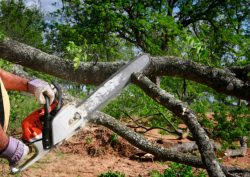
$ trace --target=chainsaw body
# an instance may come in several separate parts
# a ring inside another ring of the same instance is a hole
[[[28,143],[33,143],[37,141],[42,139],[42,130],[43,126],[42,123],[45,113],[45,109],[43,108],[37,110],[32,113],[26,118],[22,121],[22,131],[23,129],[22,139],[25,143],[30,144]],[[49,107],[49,112],[51,112],[56,106],[58,102],[56,99]]]
[[[129,83],[131,75],[135,72],[140,72],[148,66],[150,62],[150,58],[146,55],[143,55],[131,61],[120,69],[108,79],[94,92],[86,99],[79,103],[78,104],[72,103],[62,106],[62,91],[58,85],[54,84],[57,91],[56,99],[50,106],[49,102],[49,98],[45,95],[46,105],[45,103],[44,107],[30,114],[27,118],[23,120],[22,125],[23,133],[22,138],[25,143],[30,146],[33,146],[36,151],[34,155],[27,161],[23,164],[17,168],[11,168],[12,173],[16,173],[24,170],[47,154],[52,148],[60,144],[65,140],[71,137],[82,127],[83,127],[88,120],[95,111],[104,105],[115,96]]]

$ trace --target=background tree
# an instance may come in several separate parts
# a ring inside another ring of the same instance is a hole
[[[6,35],[18,41],[26,43],[38,48],[40,48],[45,45],[43,45],[43,40],[42,35],[44,22],[43,15],[40,11],[40,10],[35,7],[31,7],[27,8],[23,0],[8,0],[6,1],[0,1],[0,31]]]

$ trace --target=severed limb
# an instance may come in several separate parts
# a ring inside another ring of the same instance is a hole
[[[164,106],[171,111],[177,116],[181,118],[188,127],[192,134],[198,146],[202,159],[202,160],[206,167],[207,173],[208,171],[209,176],[214,177],[221,177],[225,176],[225,175],[221,168],[219,163],[216,159],[215,152],[214,154],[213,146],[210,141],[209,138],[206,133],[197,120],[196,115],[188,108],[189,107],[179,100],[178,100],[172,95],[163,90],[156,85],[151,81],[144,75],[140,73],[136,73],[138,74],[133,74],[132,81],[138,86],[147,94],[156,101],[160,104]]]

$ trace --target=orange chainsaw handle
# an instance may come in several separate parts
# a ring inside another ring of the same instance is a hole
[[[26,142],[30,143],[43,139],[44,135],[42,134],[46,131],[47,133],[47,130],[43,130],[44,124],[44,120],[45,120],[49,117],[51,122],[53,118],[60,109],[61,109],[62,105],[62,92],[61,88],[58,84],[54,83],[53,84],[57,91],[56,98],[50,106],[48,96],[45,95],[46,105],[45,103],[44,108],[41,108],[37,110],[32,113],[22,121],[22,131],[23,129],[22,139]],[[51,139],[52,133],[51,126],[48,131],[49,131],[50,143],[47,143],[51,145],[52,141]],[[46,143],[44,143],[44,147],[46,148]],[[45,138],[46,136],[48,137],[45,132]],[[50,117],[50,113],[51,115],[53,117]],[[49,148],[48,145],[47,148]]]
[[[42,129],[43,125],[42,124],[42,120],[45,114],[45,109],[43,108],[37,110],[32,113],[22,121],[22,131],[23,129],[22,139],[26,142],[30,142],[30,143],[41,139],[42,137]],[[56,108],[58,103],[56,99],[49,107],[49,112],[50,112]]]

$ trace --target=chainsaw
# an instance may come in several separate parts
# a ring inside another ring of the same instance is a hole
[[[97,110],[104,106],[107,102],[113,98],[129,83],[131,75],[136,72],[141,72],[150,64],[150,59],[148,55],[142,55],[137,58],[131,61],[120,69],[97,88],[88,98],[84,100],[79,103],[69,103],[63,106],[62,103],[62,92],[60,88],[57,84],[54,84],[57,91],[56,98],[50,106],[49,99],[46,95],[45,97],[46,103],[44,107],[34,112],[22,121],[22,127],[23,133],[22,138],[23,142],[34,149],[35,149],[35,154],[18,167],[12,167],[11,170],[12,173],[17,173],[26,169],[46,155],[49,151],[74,135],[80,128],[84,127],[86,123],[93,113]]]

